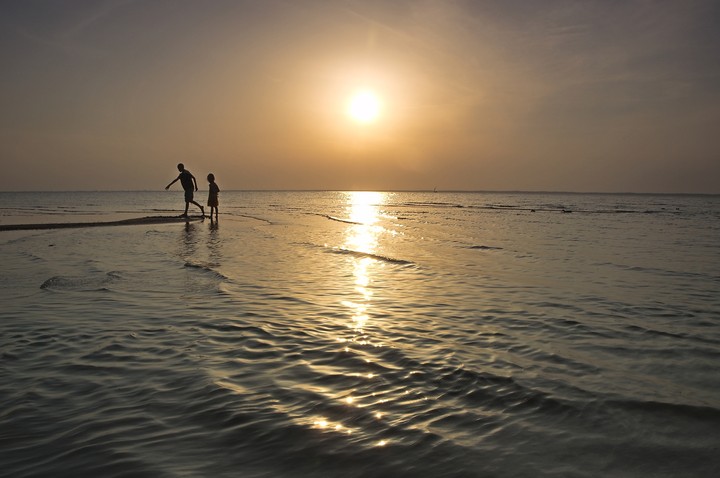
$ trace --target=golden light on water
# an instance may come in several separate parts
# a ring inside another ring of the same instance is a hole
[[[348,435],[353,433],[352,429],[338,423],[334,423],[324,418],[316,418],[312,423],[313,427],[323,430],[327,431],[331,431],[348,434]]]
[[[379,360],[370,348],[387,347],[383,343],[385,322],[383,310],[377,311],[375,294],[382,295],[381,299],[388,299],[385,285],[389,274],[393,274],[392,259],[387,257],[383,249],[384,241],[389,237],[397,235],[396,227],[387,227],[388,221],[394,219],[384,211],[392,193],[357,191],[343,193],[344,210],[339,216],[344,224],[342,244],[336,249],[343,251],[342,273],[345,278],[338,302],[345,312],[346,329],[337,335],[338,348],[356,362],[346,368],[340,364],[331,369],[331,373],[359,378],[352,385],[338,389],[326,389],[321,392],[348,414],[349,418],[365,412],[382,426],[393,422],[392,415],[388,415],[388,404],[398,400],[405,403],[427,400],[427,397],[410,398],[410,390],[385,390],[382,374],[373,373],[375,362]],[[333,422],[324,417],[303,417],[303,422],[325,433],[358,436],[370,446],[384,447],[392,442],[379,437],[376,428],[350,427],[343,423],[347,420],[342,415]],[[366,367],[359,364],[360,360],[365,361]],[[410,375],[420,372],[408,371]]]
[[[365,224],[373,224],[379,220],[379,206],[385,201],[385,194],[381,192],[363,191],[355,191],[349,193],[349,211],[351,220]]]
[[[358,192],[348,192],[348,217],[353,224],[349,227],[344,247],[349,250],[370,254],[374,253],[378,244],[378,236],[384,229],[377,224],[380,220],[380,205],[384,203],[386,195],[380,192]],[[356,257],[353,262],[353,273],[355,280],[355,291],[358,295],[357,299],[352,301],[346,300],[341,303],[345,306],[353,310],[353,330],[361,333],[370,319],[369,309],[372,299],[371,280],[372,268],[377,266],[377,261],[371,257]]]
[[[345,343],[344,351],[351,351],[350,344],[357,346],[377,346],[364,330],[372,320],[372,305],[373,295],[372,286],[374,269],[383,265],[370,255],[376,252],[380,235],[385,229],[378,224],[381,219],[380,209],[387,199],[385,193],[375,192],[348,192],[346,215],[351,223],[346,230],[346,238],[343,245],[344,249],[369,255],[354,257],[350,263],[354,280],[353,297],[341,301],[342,305],[350,310],[352,321],[349,325],[352,335],[340,341]],[[350,391],[347,395],[339,399],[346,405],[364,407]],[[369,380],[377,377],[374,373],[368,372],[361,375]],[[379,419],[384,415],[380,412],[374,412],[374,416]],[[366,363],[371,362],[366,358]]]
[[[349,229],[347,238],[345,242],[345,247],[358,252],[371,253],[377,248],[378,236],[383,228],[375,224],[380,221],[380,214],[379,210],[380,206],[385,200],[385,194],[380,192],[349,192],[348,218],[354,223]],[[366,274],[362,273],[358,274],[356,266],[356,282],[365,280]],[[361,269],[366,269],[368,261],[359,263]]]

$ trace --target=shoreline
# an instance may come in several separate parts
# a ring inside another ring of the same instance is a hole
[[[119,220],[107,221],[76,222],[58,223],[0,224],[0,231],[46,230],[73,228],[83,228],[113,226],[136,225],[178,223],[204,220],[203,216],[145,216],[147,217],[132,218]]]

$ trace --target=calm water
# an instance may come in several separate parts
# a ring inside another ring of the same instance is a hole
[[[711,477],[720,475],[720,196],[683,196],[458,193],[222,192],[219,225],[204,222],[53,230],[0,232],[0,300],[0,476],[202,477],[599,477]],[[181,191],[158,193],[0,193],[0,223],[67,222],[178,214],[183,206]]]

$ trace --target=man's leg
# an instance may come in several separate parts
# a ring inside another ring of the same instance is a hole
[[[204,210],[203,206],[202,206],[198,203],[194,201],[193,200],[193,204],[194,204],[200,208],[202,216],[204,217],[205,216],[204,214]]]

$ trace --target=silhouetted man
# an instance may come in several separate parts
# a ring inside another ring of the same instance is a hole
[[[176,168],[181,172],[176,179],[166,186],[166,190],[170,188],[176,181],[180,180],[180,181],[185,193],[185,212],[180,216],[187,217],[190,202],[200,208],[202,216],[204,218],[204,208],[198,203],[194,201],[193,192],[198,190],[196,179],[189,171],[185,169],[183,164],[179,163]]]

